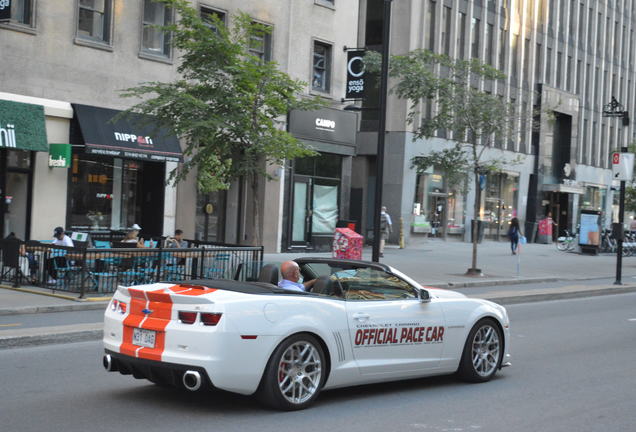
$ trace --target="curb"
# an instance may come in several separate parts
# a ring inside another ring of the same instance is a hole
[[[86,303],[63,305],[37,306],[30,306],[11,308],[0,309],[0,316],[27,314],[44,313],[65,312],[74,311],[97,310],[104,310],[109,303]]]
[[[111,296],[97,297],[92,297],[80,298],[69,295],[52,293],[45,292],[33,289],[16,287],[0,284],[0,288],[15,291],[57,298],[81,303],[90,302],[110,301]]]
[[[547,293],[512,296],[492,297],[478,297],[503,305],[509,305],[545,301],[569,299],[577,298],[594,297],[608,295],[615,295],[636,292],[636,286],[629,286],[631,287],[613,288],[608,289],[608,288],[589,290],[566,292]]]
[[[24,336],[0,338],[0,349],[15,348],[53,344],[67,343],[89,341],[102,339],[103,335],[103,330],[93,330],[91,331],[81,331],[60,333],[44,335]]]
[[[438,284],[439,283],[430,284],[422,283],[421,285],[425,287],[427,286],[437,288],[443,288],[447,289],[460,288],[481,287],[490,286],[513,285],[539,283],[556,282],[569,279],[554,277],[548,277],[544,278],[534,278],[512,279],[482,280],[462,282],[450,282]]]

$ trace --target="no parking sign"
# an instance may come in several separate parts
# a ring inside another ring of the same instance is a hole
[[[613,179],[623,181],[631,181],[633,177],[634,157],[634,153],[624,153],[614,152],[612,155],[612,165]]]

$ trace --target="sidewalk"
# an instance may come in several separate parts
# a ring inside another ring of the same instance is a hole
[[[618,287],[606,281],[614,278],[616,266],[616,255],[589,256],[558,251],[554,245],[525,244],[520,255],[512,256],[507,242],[485,242],[479,245],[478,265],[485,275],[479,278],[463,276],[471,261],[471,245],[467,243],[427,239],[410,245],[404,249],[388,246],[381,261],[396,268],[426,286],[455,289],[471,297],[483,298],[504,304],[623,293],[636,291],[636,257],[623,258],[622,285]],[[25,287],[16,290],[6,285],[0,285],[0,316],[33,313],[104,309],[110,299],[106,297],[80,301],[76,295],[58,292],[53,295],[49,289]],[[0,329],[0,348],[95,339],[101,338],[101,323],[94,323],[30,329]],[[330,257],[330,253],[300,254],[266,254],[264,260],[268,263],[278,263],[302,256]],[[575,281],[606,278],[605,282],[583,284]],[[371,256],[371,248],[365,248],[363,258],[369,260]]]

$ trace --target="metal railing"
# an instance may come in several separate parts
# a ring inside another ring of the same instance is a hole
[[[35,242],[20,242],[19,250],[16,243],[0,239],[0,281],[9,282],[15,285],[26,284],[48,288],[52,290],[79,293],[81,298],[88,294],[106,294],[114,292],[118,285],[130,286],[165,281],[181,281],[195,279],[233,279],[247,281],[257,279],[263,258],[263,247],[256,247],[216,244],[195,243],[198,247],[178,249],[174,248],[85,248],[57,246]]]

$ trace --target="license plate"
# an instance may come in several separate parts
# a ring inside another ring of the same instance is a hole
[[[132,343],[135,345],[151,348],[155,348],[155,343],[156,333],[155,331],[138,328],[133,328],[133,334]]]

